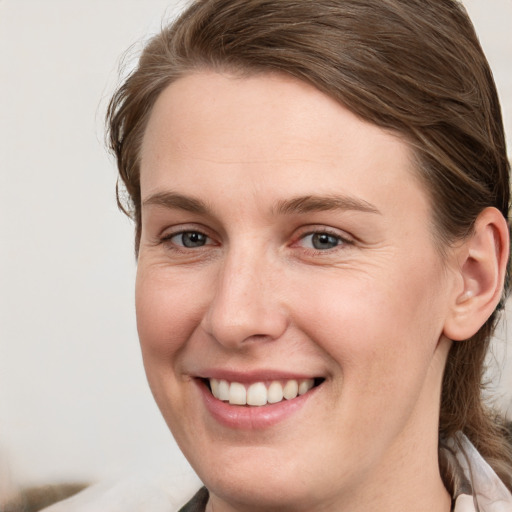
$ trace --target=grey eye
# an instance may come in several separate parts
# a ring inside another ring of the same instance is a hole
[[[195,248],[205,246],[208,240],[208,237],[202,233],[198,232],[191,231],[177,234],[173,238],[175,243],[184,247],[189,248]]]
[[[326,250],[331,249],[337,246],[342,242],[340,238],[336,236],[326,233],[314,233],[305,237],[305,242],[308,238],[310,239],[309,244],[316,250]]]

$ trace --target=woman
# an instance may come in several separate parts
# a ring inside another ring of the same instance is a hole
[[[504,293],[508,261],[509,170],[498,99],[489,68],[463,7],[451,0],[201,0],[192,5],[148,44],[136,69],[114,96],[109,111],[110,140],[130,202],[121,206],[135,218],[138,264],[136,295],[138,329],[148,381],[167,424],[205,486],[182,510],[235,511],[277,510],[304,511],[512,511],[512,459],[503,424],[483,403],[480,390],[484,358]]]

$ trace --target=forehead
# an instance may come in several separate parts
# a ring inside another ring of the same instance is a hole
[[[243,78],[212,72],[201,72],[182,77],[164,90],[155,104],[144,135],[141,154],[141,184],[143,197],[164,188],[191,187],[214,180],[217,184],[266,190],[270,198],[293,188],[297,195],[314,193],[328,194],[334,191],[346,194],[355,191],[370,202],[398,192],[423,194],[414,172],[411,149],[401,137],[362,120],[331,98],[310,85],[284,75],[257,75]]]

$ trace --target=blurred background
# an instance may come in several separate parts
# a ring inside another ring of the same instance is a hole
[[[115,165],[103,147],[103,118],[107,102],[118,80],[120,58],[129,46],[135,53],[146,39],[185,4],[185,0],[0,0],[0,457],[0,489],[65,481],[93,482],[143,470],[185,472],[188,466],[176,447],[150,395],[143,372],[136,332],[133,293],[135,266],[132,225],[116,208],[114,191],[116,178]],[[512,149],[512,40],[511,36],[512,0],[464,0],[493,68],[502,102],[509,145]],[[512,347],[507,354],[506,342],[512,338],[504,323],[497,334],[489,375],[501,407],[512,415]]]

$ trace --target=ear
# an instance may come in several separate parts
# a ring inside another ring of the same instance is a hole
[[[474,335],[492,314],[501,298],[509,254],[509,231],[507,223],[502,214],[495,208],[489,207],[482,211],[477,218],[473,231],[456,250],[458,258],[458,269],[461,279],[456,279],[460,284],[455,291],[450,311],[445,323],[443,332],[446,337],[455,341],[465,340]]]

